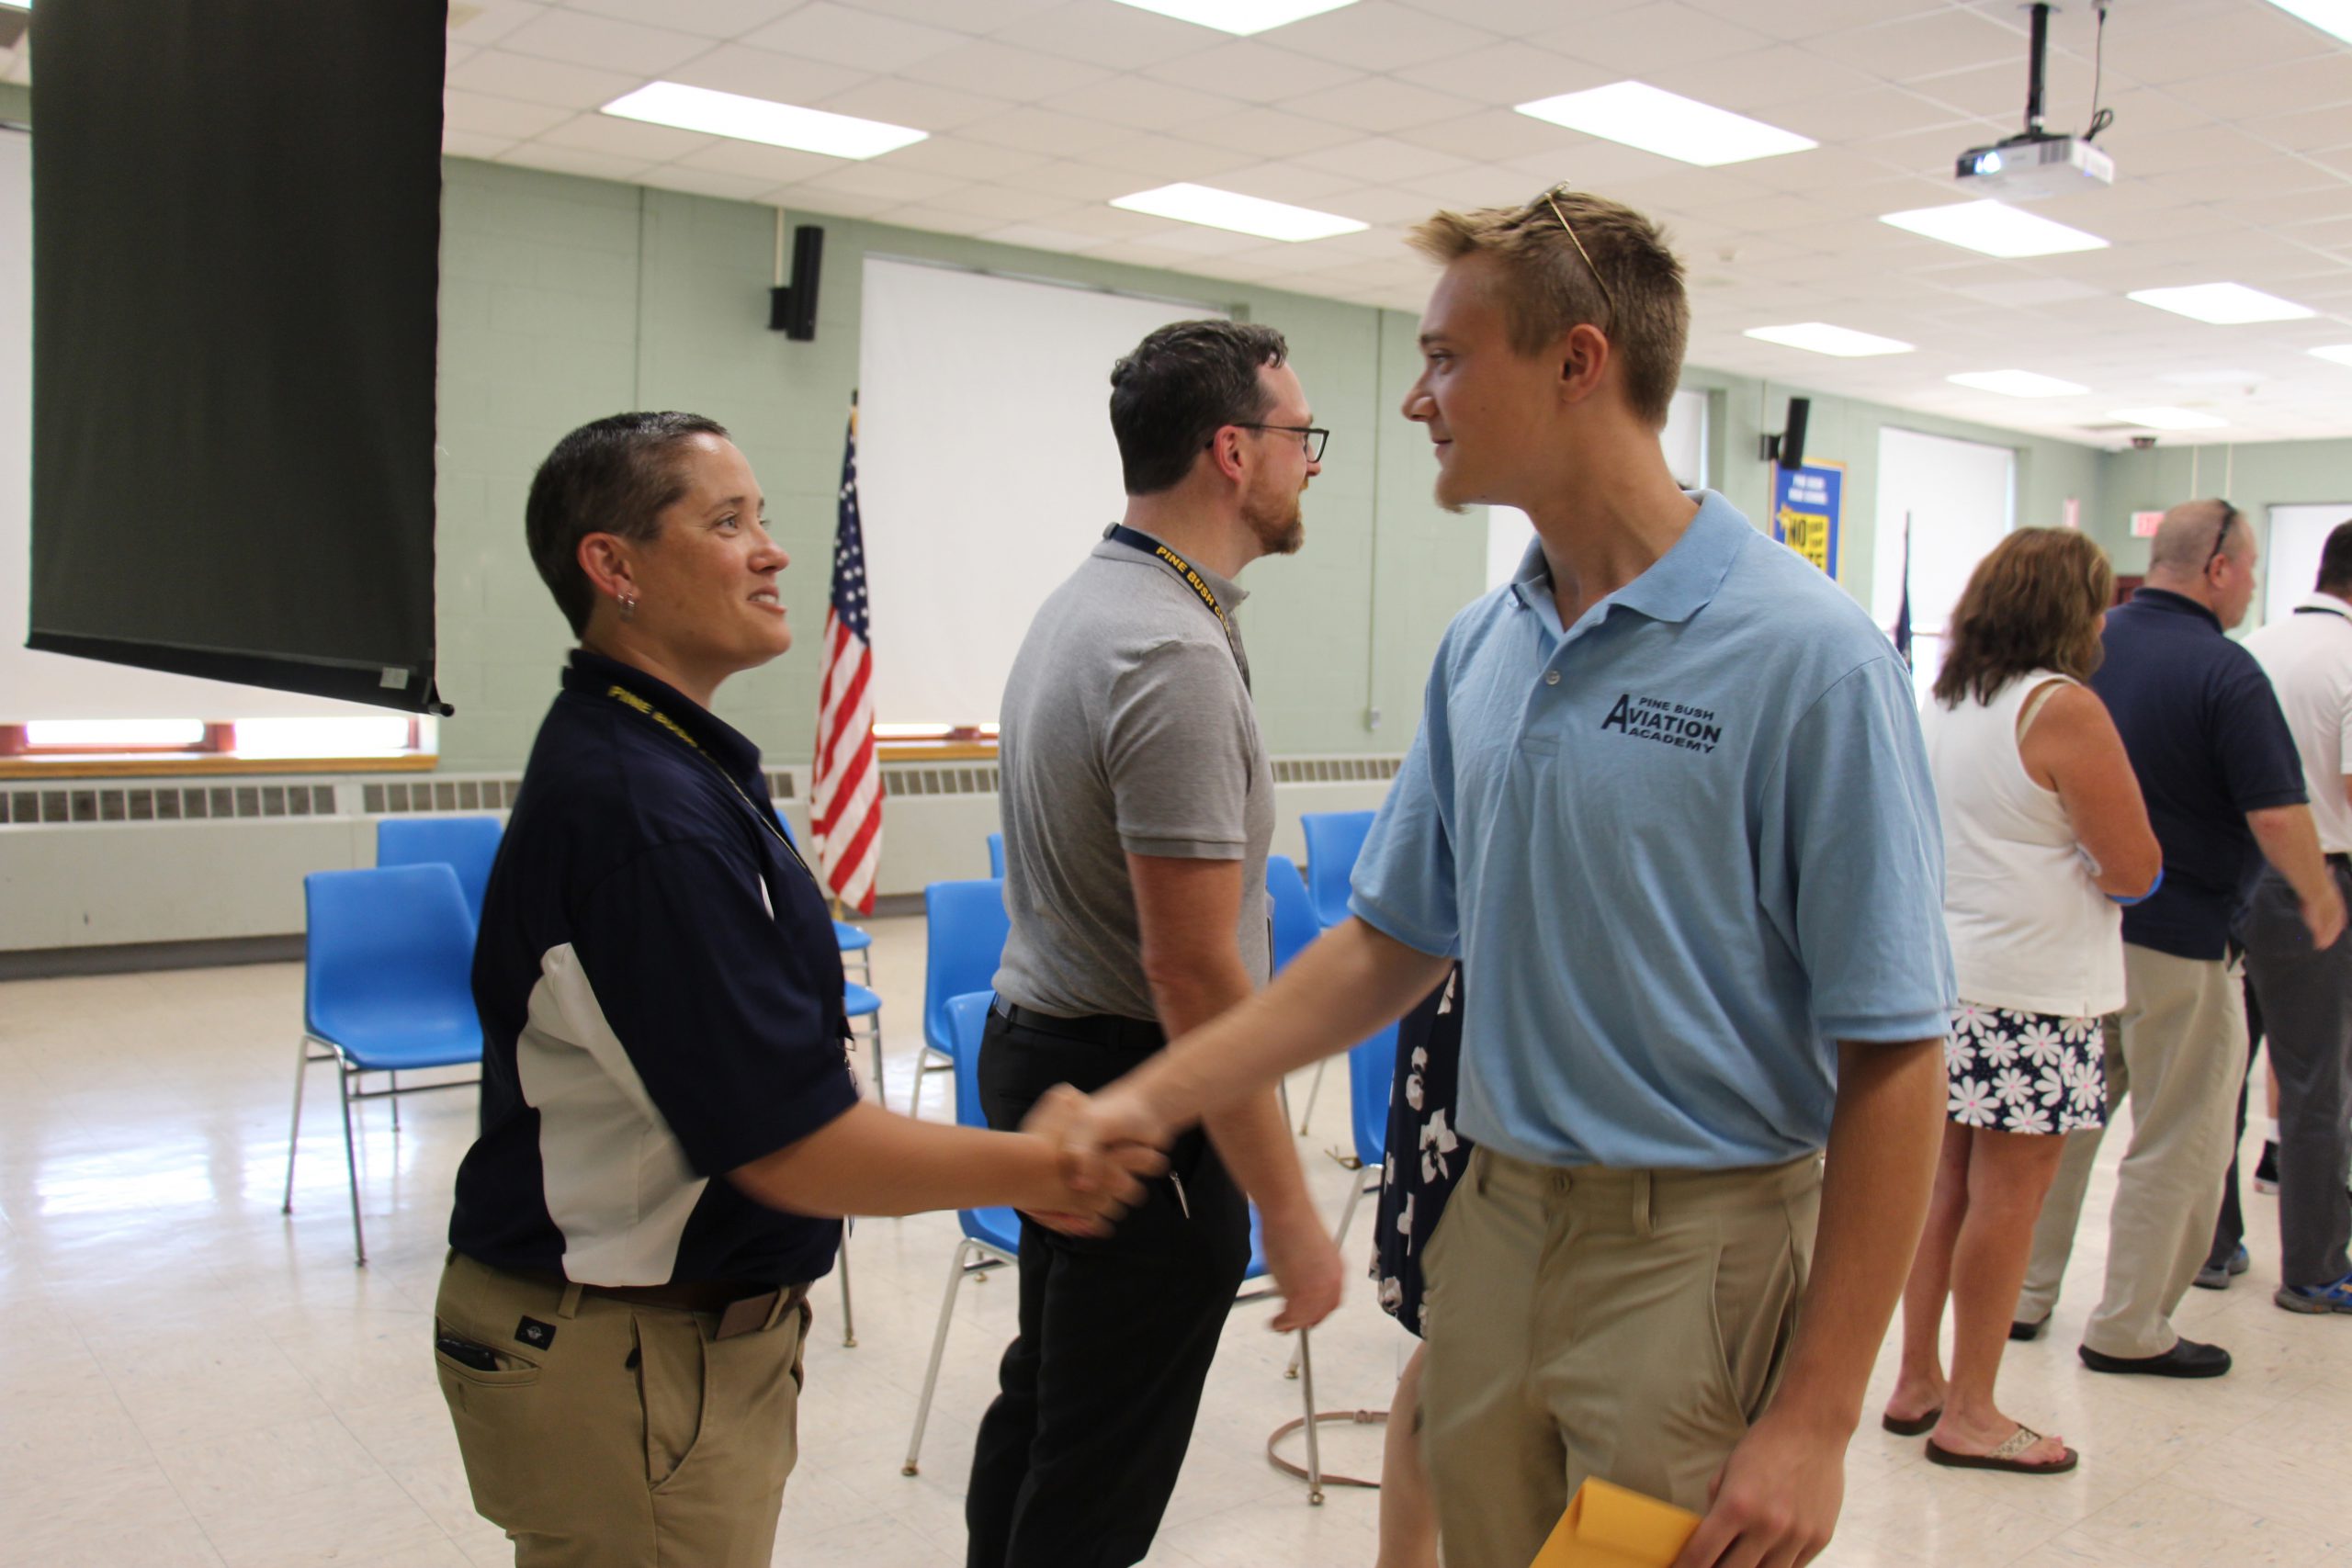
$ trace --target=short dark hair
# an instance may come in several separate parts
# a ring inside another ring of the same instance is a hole
[[[2103,660],[2102,626],[2115,587],[2112,568],[2103,549],[2085,534],[2067,528],[2022,528],[2009,533],[1978,563],[1951,615],[1949,646],[1932,694],[1946,708],[1955,708],[1967,696],[1987,705],[2007,683],[2045,668],[2086,682]]]
[[[2344,597],[2352,590],[2352,519],[2332,528],[2324,544],[2314,590]]]
[[[1269,401],[1258,380],[1259,369],[1282,367],[1287,356],[1286,340],[1275,329],[1219,319],[1178,321],[1154,331],[1111,369],[1110,419],[1120,451],[1125,493],[1137,496],[1163,492],[1180,484],[1218,428],[1260,419]]]
[[[577,559],[580,541],[590,533],[603,532],[640,542],[657,536],[660,513],[684,495],[685,487],[672,450],[689,437],[707,434],[726,440],[729,433],[716,421],[695,413],[636,412],[605,417],[572,431],[558,443],[534,476],[526,508],[526,536],[534,563],[577,636],[585,630],[595,594]]]

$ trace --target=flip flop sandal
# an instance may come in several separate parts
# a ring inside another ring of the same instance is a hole
[[[1943,1407],[1938,1406],[1914,1418],[1898,1418],[1890,1415],[1882,1416],[1882,1427],[1888,1432],[1905,1438],[1920,1436],[1931,1431],[1940,1419]]]
[[[1926,1443],[1926,1456],[1931,1463],[1954,1468],[1975,1469],[2029,1474],[2056,1474],[2073,1471],[2080,1461],[2077,1451],[2066,1447],[2058,1460],[2036,1462],[2023,1462],[2018,1457],[2041,1439],[2041,1435],[2020,1424],[2015,1432],[1991,1453],[1983,1455],[1964,1454],[1947,1450],[1929,1438]]]

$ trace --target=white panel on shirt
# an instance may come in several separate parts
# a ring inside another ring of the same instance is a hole
[[[696,1174],[609,1025],[572,948],[568,943],[547,952],[516,1046],[518,1077],[524,1099],[540,1113],[539,1146],[548,1211],[565,1239],[563,1271],[573,1281],[612,1286],[665,1284],[672,1277],[684,1228],[708,1181]]]
[[[2323,850],[2333,854],[2352,852],[2352,803],[2347,803],[2344,781],[2352,754],[2352,604],[2316,592],[2304,595],[2298,608],[2309,613],[2290,613],[2258,628],[2245,642],[2270,678],[2300,756],[2315,825]]]

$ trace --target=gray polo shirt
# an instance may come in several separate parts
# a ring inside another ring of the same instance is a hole
[[[1270,970],[1264,866],[1274,822],[1272,779],[1246,681],[1246,660],[1234,614],[1246,595],[1227,580],[1200,569],[1226,613],[1227,625],[1163,561],[1105,538],[1042,606],[1012,665],[1001,711],[1001,791],[1010,932],[994,987],[1006,1001],[1058,1016],[1110,1014],[1150,1021],[1158,1015],[1142,967],[1138,919],[1125,854],[1242,862],[1243,894],[1237,934],[1246,968],[1261,984]]]

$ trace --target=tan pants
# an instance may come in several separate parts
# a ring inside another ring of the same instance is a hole
[[[1813,1156],[1779,1167],[1714,1172],[1644,1171],[1530,1165],[1478,1148],[1430,1245],[1422,1440],[1448,1568],[1526,1568],[1584,1479],[1592,1475],[1703,1512],[1712,1478],[1774,1391],[1809,1265],[1818,1207],[1821,1163]]]
[[[448,1333],[495,1351],[500,1370],[481,1371],[435,1348],[440,1384],[451,1411],[476,1509],[514,1540],[517,1568],[768,1568],[786,1482],[797,1461],[797,1407],[807,1305],[783,1297],[762,1330],[718,1339],[718,1314],[636,1305],[512,1275],[452,1254],[435,1303],[436,1334]],[[526,1317],[553,1330],[542,1346],[516,1337]]]
[[[2241,982],[2224,962],[2184,959],[2126,943],[2128,1002],[2105,1026],[2104,1056],[2109,1111],[2128,1096],[2133,1124],[2113,1200],[2103,1296],[2085,1328],[2082,1344],[2105,1355],[2131,1358],[2164,1355],[2179,1338],[2169,1320],[2211,1248],[2232,1151],[2234,1106],[2248,1052]],[[2046,1319],[2057,1300],[2104,1128],[2068,1133],[2064,1158],[2041,1211],[2016,1317],[2031,1323]]]

